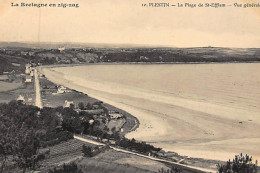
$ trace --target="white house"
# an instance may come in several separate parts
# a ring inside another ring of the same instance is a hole
[[[25,99],[24,96],[20,95],[19,95],[17,99],[17,101],[23,101],[24,103]]]
[[[30,70],[31,65],[30,64],[26,64],[25,67],[26,67],[25,72],[25,74],[30,74],[31,68]]]
[[[92,119],[90,120],[89,121],[89,122],[91,126],[94,122],[94,120]]]
[[[28,68],[25,69],[25,74],[30,74],[30,69]]]
[[[28,102],[32,103],[30,102],[32,102],[32,98],[28,98]]]
[[[26,76],[25,82],[27,83],[31,83],[32,81],[32,77],[30,76]]]
[[[64,107],[70,107],[71,104],[75,104],[73,103],[75,102],[66,100],[65,101]]]
[[[117,119],[122,117],[123,116],[119,113],[112,113],[110,114],[109,114],[111,119]]]
[[[59,86],[57,92],[58,93],[60,94],[63,93],[71,92],[71,90],[66,88],[66,87],[63,86]]]
[[[57,49],[61,52],[63,52],[65,49],[65,47],[60,47]]]

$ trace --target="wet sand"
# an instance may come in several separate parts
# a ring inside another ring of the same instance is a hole
[[[91,77],[93,66],[89,72],[87,67],[80,67],[85,69],[85,73],[79,74],[78,67],[61,67],[59,68],[45,68],[43,71],[47,78],[51,81],[88,94],[90,96],[124,110],[137,117],[140,122],[139,128],[135,131],[127,134],[128,138],[135,138],[139,140],[146,141],[167,150],[178,152],[179,154],[186,155],[193,157],[222,160],[227,160],[235,155],[242,152],[252,155],[256,159],[260,160],[260,153],[259,149],[260,143],[260,118],[259,109],[257,106],[259,92],[252,90],[253,85],[249,85],[247,94],[243,95],[251,98],[241,97],[232,104],[230,100],[226,101],[223,99],[231,99],[227,95],[233,92],[235,96],[238,92],[242,92],[248,88],[235,87],[223,97],[219,100],[217,95],[214,99],[199,98],[187,92],[183,92],[184,94],[180,95],[176,92],[171,94],[167,93],[144,89],[150,87],[145,85],[145,81],[139,81],[145,88],[136,88],[127,83],[130,79],[121,83],[117,83],[112,80],[105,80],[106,74],[97,79],[96,76]],[[205,91],[200,95],[207,94],[213,89],[207,90],[207,86],[201,86]],[[227,86],[228,83],[221,84],[213,90],[218,90]],[[196,90],[191,87],[186,90],[194,93],[199,92],[199,86]],[[225,93],[230,87],[225,89],[219,92]],[[253,83],[255,88],[259,87],[257,83]],[[196,89],[195,82],[190,84]],[[120,81],[125,80],[116,78]],[[188,80],[186,82],[180,81],[186,84]],[[135,83],[137,86],[141,84]],[[103,67],[102,69],[107,70]]]

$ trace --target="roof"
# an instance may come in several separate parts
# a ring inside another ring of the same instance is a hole
[[[24,96],[20,95],[19,95],[17,99],[17,100],[24,101],[25,101]]]

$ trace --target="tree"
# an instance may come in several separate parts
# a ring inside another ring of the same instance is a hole
[[[93,106],[92,104],[88,103],[86,106],[88,110],[92,110]]]
[[[70,104],[69,108],[72,110],[76,109],[75,108],[75,105],[74,104]]]
[[[96,129],[95,127],[95,133],[98,141],[100,139],[102,142],[103,136],[102,137],[103,133],[103,130],[97,127]]]
[[[36,170],[35,169],[37,164],[40,160],[38,157],[37,152],[40,146],[40,142],[36,135],[36,133],[32,130],[25,129],[21,128],[18,133],[16,140],[16,145],[13,147],[15,148],[13,152],[14,160],[17,164],[23,171],[24,172],[28,169]]]
[[[3,157],[2,163],[1,164],[0,173],[2,173],[4,170],[7,159],[7,157],[12,151],[12,140],[7,132],[7,135],[3,135],[1,138],[0,143],[0,157]],[[0,130],[1,132],[2,127]],[[2,125],[3,127],[3,124]]]
[[[85,108],[85,106],[83,102],[79,102],[78,105],[78,106],[80,110],[84,110]]]
[[[85,145],[85,143],[82,147],[82,153],[83,153],[85,157],[92,157],[93,155],[92,148],[88,146]]]
[[[233,161],[227,161],[227,163],[222,165],[223,164],[219,164],[217,165],[218,173],[256,173],[257,171],[257,159],[254,165],[252,162],[252,157],[246,154],[245,156],[241,153],[240,155],[236,155]]]
[[[118,131],[116,131],[113,135],[114,140],[116,141],[120,141],[121,139],[120,135]]]
[[[35,170],[40,160],[44,159],[44,155],[40,155],[38,151],[39,148],[49,145],[53,145],[66,140],[74,138],[71,132],[66,131],[60,126],[62,113],[67,112],[68,115],[75,114],[74,110],[59,108],[55,109],[51,108],[44,108],[40,110],[38,107],[27,105],[17,101],[12,101],[7,104],[0,104],[0,161],[2,162],[0,168],[0,172],[4,172],[5,167],[7,160],[7,156],[13,157],[13,160],[20,169],[24,172],[27,170]],[[72,126],[77,126],[77,120],[75,122],[71,122]],[[38,116],[38,112],[40,112],[41,116]]]

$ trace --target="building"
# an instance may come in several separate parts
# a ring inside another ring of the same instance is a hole
[[[32,98],[28,98],[28,102],[31,103],[32,102]]]
[[[72,101],[65,100],[64,108],[65,107],[71,107],[69,106],[74,104],[74,102]]]
[[[32,81],[32,77],[30,76],[26,76],[25,83],[31,83]]]
[[[25,99],[24,96],[20,95],[19,95],[17,99],[17,101],[23,101],[24,103]]]
[[[89,119],[89,123],[91,126],[94,122],[94,120],[92,118],[90,121]]]
[[[34,56],[35,52],[28,52],[29,56]]]
[[[25,74],[30,74],[31,68],[30,70],[31,66],[30,64],[26,64],[25,66],[26,70],[25,68]]]
[[[21,54],[20,52],[21,56],[27,56],[28,54],[28,52],[22,51],[21,50]]]
[[[59,86],[57,92],[58,93],[60,94],[63,93],[71,92],[71,90],[66,88],[66,87],[63,86]]]
[[[31,71],[30,74],[31,77],[35,76],[34,75],[33,71]]]
[[[30,69],[28,68],[25,69],[25,74],[30,74]]]
[[[117,119],[122,117],[123,116],[119,113],[112,113],[110,114],[109,114],[111,119]]]
[[[99,109],[100,107],[101,106],[94,104],[96,105],[92,105],[93,109]]]
[[[61,52],[60,53],[64,51],[65,49],[65,47],[61,47],[57,49]]]

